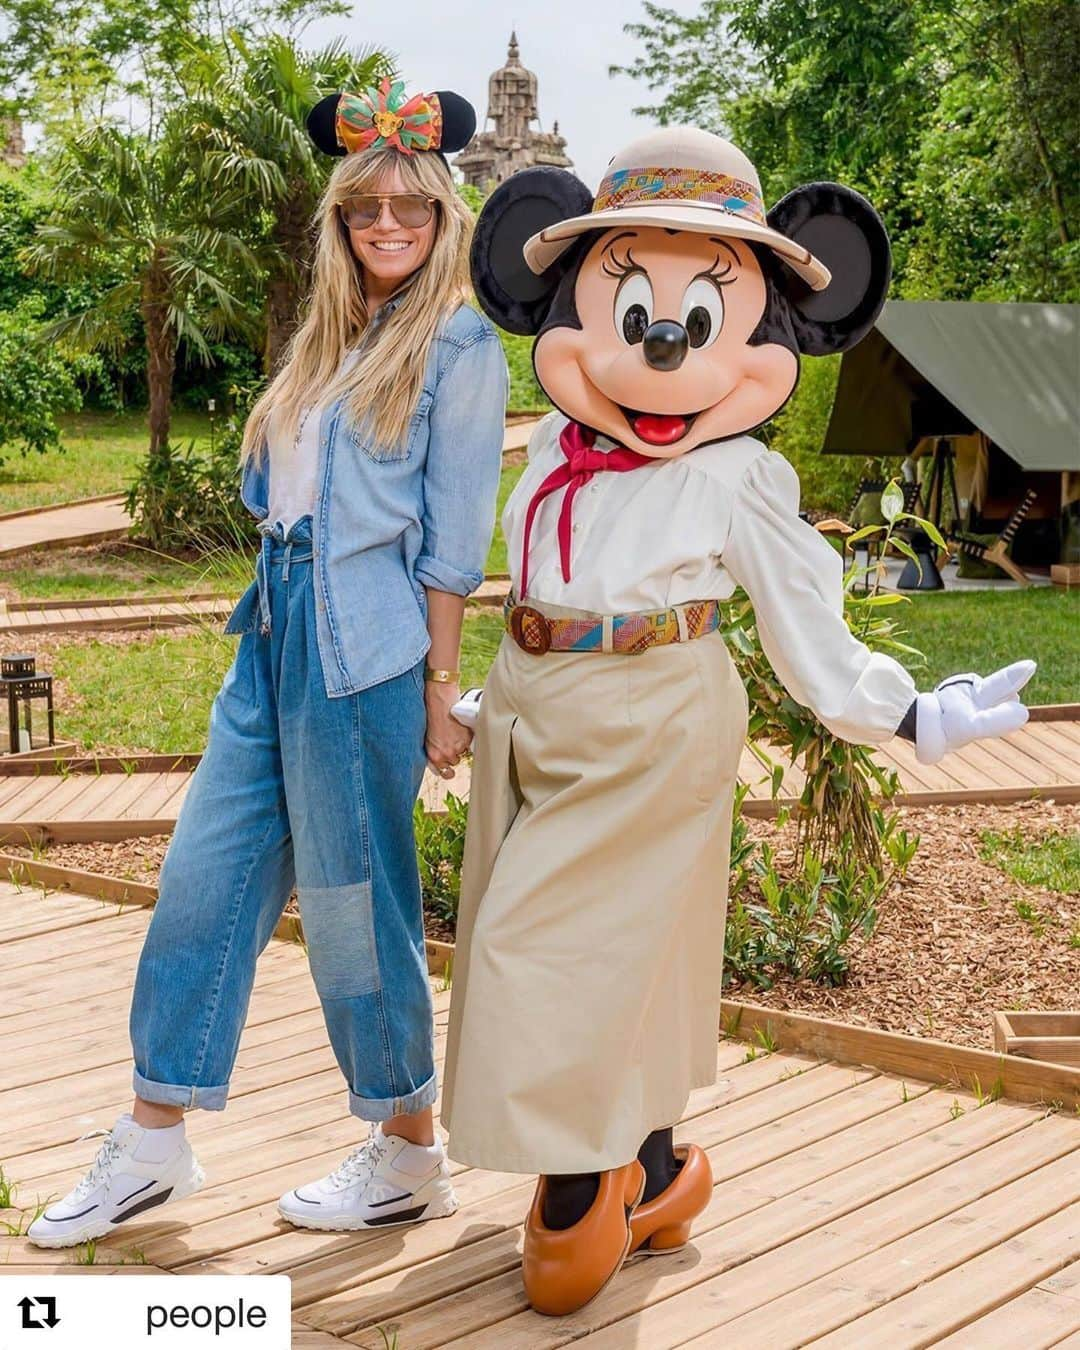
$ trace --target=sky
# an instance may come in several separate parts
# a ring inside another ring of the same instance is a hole
[[[320,20],[305,31],[303,43],[314,47],[338,37],[353,45],[378,45],[396,54],[409,91],[451,89],[473,102],[481,128],[487,109],[487,80],[493,71],[504,64],[511,29],[516,30],[522,64],[538,76],[540,121],[545,131],[557,120],[576,173],[595,192],[609,159],[623,146],[650,128],[648,122],[632,115],[634,105],[654,101],[645,85],[624,76],[608,77],[609,64],[629,65],[643,51],[639,41],[623,33],[623,25],[644,18],[641,0],[548,0],[544,3],[488,0],[386,0],[380,4],[356,4],[350,17]],[[698,11],[700,0],[665,0],[665,6],[689,15]]]

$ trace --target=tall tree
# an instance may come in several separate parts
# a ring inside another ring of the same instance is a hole
[[[77,350],[114,349],[123,341],[125,316],[137,308],[145,331],[151,458],[168,453],[171,395],[178,343],[182,338],[191,352],[209,360],[209,341],[227,332],[250,331],[252,315],[244,302],[244,284],[259,271],[256,257],[234,227],[243,204],[234,191],[212,181],[191,146],[184,118],[176,112],[165,119],[157,141],[100,124],[74,138],[55,163],[54,208],[26,253],[31,266],[58,280],[102,273],[114,280],[89,307],[60,317],[48,326],[45,336]]]
[[[808,0],[706,0],[692,17],[648,2],[645,21],[627,28],[643,44],[643,55],[622,70],[661,95],[645,112],[663,122],[690,121],[728,134],[749,153],[762,175],[766,196],[774,199],[792,185],[817,177],[835,177],[865,191],[882,211],[893,236],[898,293],[906,295],[996,299],[1074,299],[1080,297],[1080,172],[1077,129],[1080,119],[1080,9],[1075,0]]]
[[[339,43],[308,53],[287,37],[273,36],[249,43],[237,33],[205,56],[199,72],[200,89],[185,109],[193,145],[203,157],[206,174],[232,196],[260,204],[269,217],[262,257],[266,271],[264,364],[268,374],[274,371],[295,329],[299,308],[310,281],[313,214],[329,174],[329,163],[315,151],[304,127],[307,114],[320,97],[338,88],[364,88],[392,71],[391,57],[377,50],[350,51]]]

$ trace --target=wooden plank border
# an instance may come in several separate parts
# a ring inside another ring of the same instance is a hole
[[[34,885],[57,891],[68,891],[95,899],[114,902],[122,906],[153,908],[159,894],[157,886],[22,857],[0,851],[0,877],[16,885]],[[452,975],[454,944],[426,937],[425,944],[429,973],[446,979]],[[302,925],[299,916],[286,913],[278,922],[273,935],[277,939],[304,945]],[[3,924],[0,918],[0,939],[3,933]]]
[[[26,601],[8,601],[7,608],[9,613],[40,610],[45,612],[64,609],[92,609],[108,607],[118,608],[188,603],[221,600],[223,604],[232,604],[235,608],[236,600],[223,593],[199,591],[185,594],[130,595],[118,598],[70,599]]]
[[[45,757],[48,750],[56,750],[61,747],[41,747],[32,753],[40,757],[34,760],[23,757],[0,756],[0,777],[13,776],[70,775],[74,773],[99,775],[138,772],[150,772],[193,771],[202,759],[202,752],[183,752],[175,754],[134,754],[130,757],[114,756],[73,756],[57,755],[51,759]]]
[[[116,492],[25,508],[0,515],[0,526],[8,521],[53,511],[110,501],[121,501],[125,499],[126,494],[122,492]]]
[[[999,1094],[1012,1100],[1058,1105],[1070,1110],[1080,1106],[1080,1068],[1043,1062],[872,1028],[865,1028],[808,1015],[772,1009],[743,1001],[722,1000],[722,1025],[724,1032],[741,1040],[758,1041],[763,1038],[780,1050],[799,1052],[839,1062],[870,1066],[895,1075],[949,1085],[980,1095]]]

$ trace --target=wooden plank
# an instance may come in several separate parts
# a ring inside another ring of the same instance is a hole
[[[1068,1153],[1072,1134],[1060,1119],[1036,1119],[1031,1109],[998,1103],[962,1115],[935,1130],[774,1198],[768,1177],[749,1186],[739,1178],[718,1186],[688,1248],[659,1260],[643,1258],[627,1266],[601,1299],[559,1322],[556,1340],[544,1340],[551,1330],[528,1312],[495,1324],[489,1331],[449,1342],[457,1350],[491,1350],[504,1344],[519,1350],[538,1350],[579,1341],[595,1350],[623,1350],[629,1344],[659,1350],[680,1345],[844,1265]]]
[[[53,889],[67,889],[95,899],[115,901],[121,907],[148,905],[157,899],[157,886],[68,867],[0,851],[0,870],[15,878],[25,878],[29,884],[46,886]]]
[[[852,1261],[842,1269],[805,1285],[723,1325],[731,1344],[748,1347],[792,1343],[792,1338],[812,1340],[823,1348],[856,1350],[899,1336],[902,1344],[929,1345],[1057,1270],[1080,1253],[1080,1171],[1067,1159],[1047,1165],[898,1240]]]
[[[915,1079],[960,1084],[976,1092],[990,1092],[996,1085],[1005,1096],[1020,1101],[1061,1103],[1070,1109],[1080,1104],[1080,1071],[939,1041],[845,1024],[828,1019],[778,1011],[732,1000],[723,1000],[722,1013],[725,1027],[737,1026],[737,1035],[748,1040],[760,1032],[771,1036],[782,1049],[810,1054],[818,1058],[864,1064]]]
[[[951,1217],[951,1226],[936,1224],[892,1249],[900,1260],[911,1264],[890,1267],[881,1290],[866,1289],[860,1268],[870,1269],[872,1261],[859,1261],[845,1274],[842,1292],[833,1287],[830,1321],[859,1303],[877,1302],[890,1287],[905,1289],[905,1293],[816,1342],[823,1347],[866,1347],[883,1335],[906,1344],[932,1345],[1056,1272],[1080,1254],[1080,1203],[1067,1204],[1045,1191],[1048,1183],[1056,1182],[1074,1193],[1080,1184],[1076,1167],[1046,1168]],[[803,1305],[803,1328],[820,1325]],[[1041,1221],[1027,1224],[1021,1216],[1047,1210]],[[980,1253],[960,1264],[957,1259],[966,1248]],[[737,1344],[739,1321],[729,1326]],[[941,1263],[956,1262],[939,1275]],[[1016,1338],[1012,1344],[1028,1346],[1026,1339]],[[1012,1213],[1003,1211],[1011,1203]]]
[[[812,1160],[821,1176],[881,1151],[885,1147],[940,1125],[948,1119],[946,1104],[935,1093],[903,1103],[898,1082],[875,1077],[781,1115],[775,1097],[795,1084],[793,1079],[735,1107],[723,1107],[679,1128],[678,1138],[706,1148],[717,1184],[756,1173],[762,1194],[780,1196],[795,1179],[805,1180],[806,1161]],[[499,1320],[504,1305],[516,1312],[524,1306],[517,1269],[520,1258],[520,1234],[517,1230],[445,1254],[422,1264],[360,1285],[357,1289],[326,1298],[306,1309],[303,1315],[314,1324],[364,1344],[355,1333],[394,1318],[403,1343],[416,1350],[471,1333]],[[499,1283],[499,1291],[489,1291],[485,1283],[509,1272],[513,1275]],[[771,1103],[776,1114],[764,1118],[759,1107]],[[806,1080],[824,1087],[823,1075],[814,1074]],[[832,1141],[844,1131],[843,1153]],[[495,1306],[488,1298],[488,1292],[496,1292]]]
[[[1080,703],[1074,702],[1072,703],[1045,705],[1029,705],[1029,713],[1031,721],[1080,721]]]
[[[1022,731],[1014,734],[1017,739],[1023,738],[1022,743],[1030,746],[1032,754],[1038,756],[1040,762],[1045,763],[1069,782],[1076,782],[1080,776],[1080,756],[1071,743],[1062,739],[1057,730],[1057,724],[1029,723]]]
[[[174,1248],[147,1249],[153,1258],[169,1265],[181,1261],[186,1272],[231,1273],[289,1271],[294,1278],[294,1306],[302,1300],[295,1282],[300,1276],[297,1263],[304,1262],[304,1300],[316,1298],[360,1277],[354,1251],[356,1244],[371,1241],[372,1233],[334,1234],[330,1258],[314,1261],[311,1234],[280,1230],[275,1206],[248,1212],[241,1221],[231,1217],[199,1229],[198,1242],[188,1241]],[[440,1252],[447,1245],[494,1233],[519,1220],[526,1210],[534,1180],[530,1178],[482,1174],[485,1179],[472,1181],[458,1194],[462,1207],[458,1214],[431,1226],[434,1235],[416,1241],[432,1242]],[[727,1085],[697,1095],[691,1109],[710,1110],[720,1098],[727,1101],[765,1091],[793,1068],[791,1059],[773,1057],[724,1069]],[[470,1213],[469,1204],[497,1192],[504,1192],[498,1204],[479,1213]],[[727,1061],[738,1055],[737,1049],[720,1047]],[[395,1256],[404,1260],[399,1242],[390,1244]]]
[[[1022,1345],[1025,1350],[1038,1350],[1067,1343],[1062,1340],[1063,1335],[1071,1339],[1069,1333],[1080,1335],[1080,1262],[1073,1262],[1061,1271],[1015,1297],[1000,1303],[991,1311],[957,1331],[935,1342],[937,1346],[955,1350],[1013,1350]]]
[[[1001,764],[1005,774],[1038,787],[1073,782],[1073,776],[1057,772],[1043,761],[1035,758],[1024,749],[1013,744],[1006,738],[991,738],[979,743],[984,753]]]

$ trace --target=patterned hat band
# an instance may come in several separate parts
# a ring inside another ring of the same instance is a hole
[[[386,78],[378,86],[359,93],[343,93],[338,103],[336,115],[336,134],[338,143],[348,153],[374,148],[391,147],[404,154],[439,149],[442,141],[443,115],[438,95],[433,93],[406,97],[404,83]]]
[[[725,174],[696,169],[646,167],[638,169],[614,169],[606,176],[600,186],[593,208],[597,212],[611,208],[672,202],[694,202],[719,207],[728,212],[763,225],[767,224],[762,197],[755,185]]]

